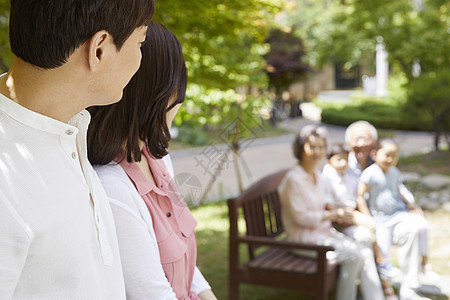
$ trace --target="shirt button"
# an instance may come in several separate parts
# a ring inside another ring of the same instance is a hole
[[[65,133],[68,135],[72,135],[74,133],[73,130],[68,129]]]
[[[160,188],[163,188],[163,184],[162,185],[161,183]]]
[[[76,159],[77,156],[75,152],[72,152],[71,155],[72,158],[75,159]]]
[[[169,212],[165,215],[169,218],[171,217],[171,213]]]

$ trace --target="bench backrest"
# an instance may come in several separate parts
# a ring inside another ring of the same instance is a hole
[[[230,224],[236,223],[236,230],[235,234],[237,235],[237,222],[240,211],[243,211],[246,229],[246,235],[265,237],[275,237],[284,232],[281,217],[281,208],[277,189],[288,170],[286,169],[265,177],[252,185],[242,193],[239,197],[229,200],[230,214]],[[258,246],[250,246],[249,249],[250,260],[254,257],[254,252]]]

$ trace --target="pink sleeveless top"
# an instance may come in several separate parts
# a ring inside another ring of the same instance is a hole
[[[164,163],[161,159],[154,159],[145,149],[143,152],[148,161],[149,166],[154,178],[156,186],[147,179],[135,162],[129,163],[124,159],[120,164],[131,180],[145,203],[151,215],[154,229],[159,249],[161,262],[164,272],[170,284],[178,299],[183,300],[199,300],[198,296],[193,292],[191,292],[191,287],[196,261],[197,251],[196,236],[194,230],[197,223],[178,191],[177,187],[168,172]]]

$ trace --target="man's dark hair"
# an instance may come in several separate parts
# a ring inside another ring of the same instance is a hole
[[[302,128],[297,134],[295,139],[293,143],[293,153],[295,157],[299,162],[302,160],[302,156],[305,144],[310,136],[315,136],[321,138],[326,142],[328,134],[328,132],[325,127],[311,124],[313,125],[307,125],[303,127]]]
[[[124,43],[136,28],[146,25],[151,21],[154,13],[154,0],[16,0],[11,0],[10,21],[10,29],[9,33],[12,52],[21,59],[33,65],[46,69],[56,68],[65,63],[70,55],[79,47],[87,41],[98,31],[105,30],[110,33],[118,50],[120,50]]]
[[[343,153],[348,154],[349,154],[350,151],[348,147],[343,143],[333,143],[329,148],[327,155],[327,157],[329,160],[332,156]]]
[[[168,143],[170,139],[170,133],[166,123],[166,113],[176,105],[184,101],[187,81],[187,72],[181,46],[175,35],[164,26],[153,21],[149,24],[146,41],[141,48],[142,54],[141,66],[125,88],[122,100],[117,103],[107,106],[99,106],[89,108],[92,118],[88,133],[88,152],[90,163],[97,165],[103,165],[112,161],[125,150],[125,155],[128,162],[141,161],[141,150],[139,146],[139,141],[145,141],[150,154],[156,158],[161,158],[167,154]]]

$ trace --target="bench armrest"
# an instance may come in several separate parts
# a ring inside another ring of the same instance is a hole
[[[334,249],[333,247],[329,246],[318,245],[293,242],[282,240],[277,240],[272,238],[252,236],[237,236],[237,243],[245,243],[253,245],[264,246],[272,246],[297,249],[311,250],[325,253],[329,251],[333,251]]]

